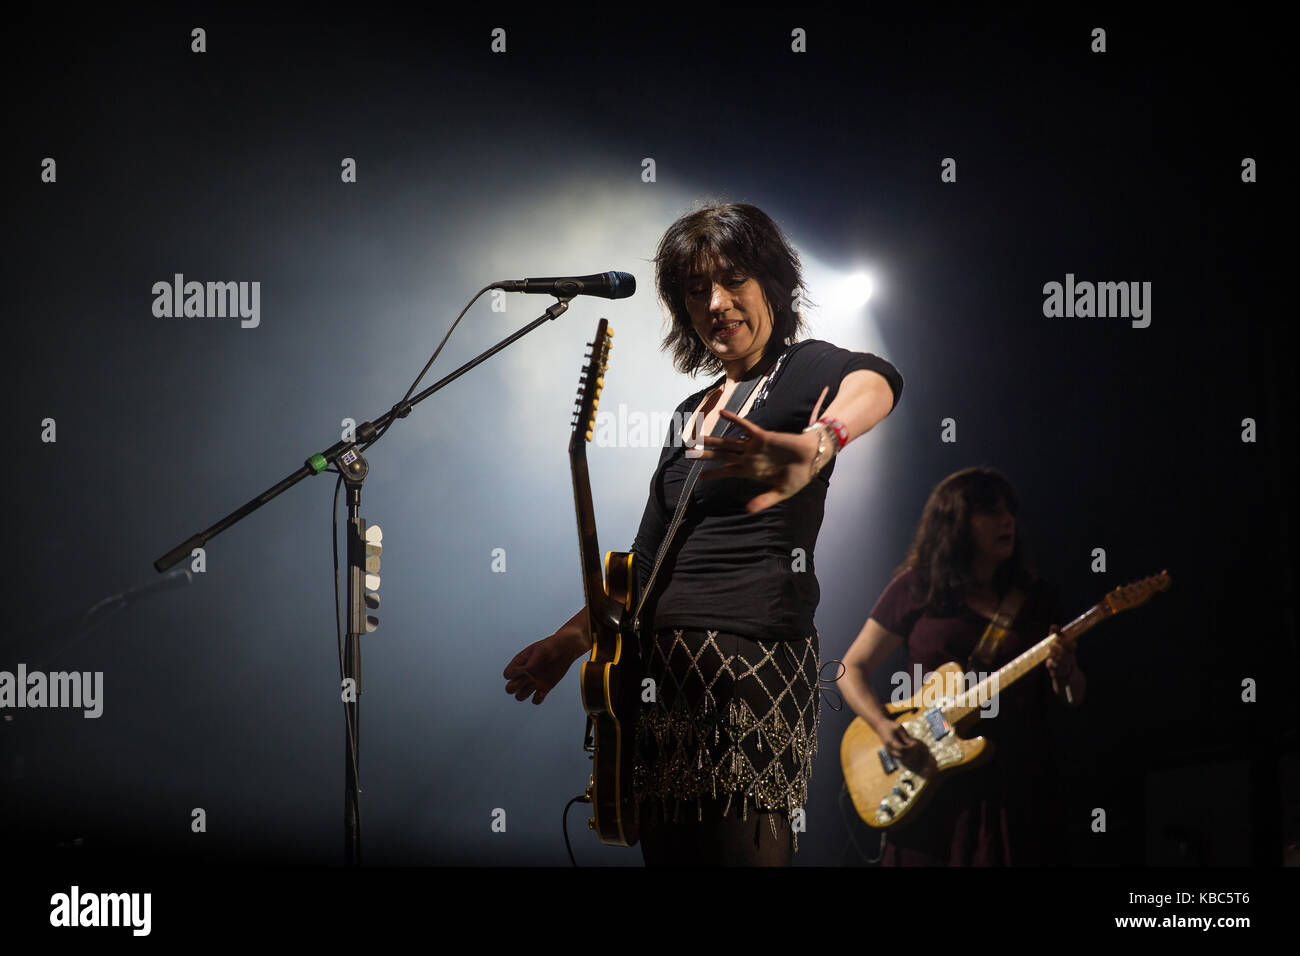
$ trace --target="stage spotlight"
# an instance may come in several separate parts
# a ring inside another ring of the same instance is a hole
[[[878,351],[881,347],[876,331],[873,309],[878,308],[881,290],[879,277],[864,268],[843,272],[830,267],[810,256],[806,256],[804,273],[811,302],[816,304],[805,313],[812,336],[825,339],[845,348],[864,351]]]
[[[838,292],[838,297],[841,301],[841,306],[846,310],[855,310],[863,308],[869,301],[874,290],[874,282],[871,276],[865,273],[856,273],[844,279]]]

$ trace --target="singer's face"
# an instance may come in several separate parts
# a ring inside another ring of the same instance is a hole
[[[696,332],[707,347],[727,365],[738,362],[740,370],[748,370],[762,358],[773,328],[773,318],[759,282],[722,262],[715,261],[698,269],[688,276],[685,285],[686,306]]]

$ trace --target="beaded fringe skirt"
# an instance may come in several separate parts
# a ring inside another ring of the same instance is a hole
[[[662,630],[640,642],[644,675],[654,680],[655,700],[642,702],[637,721],[633,781],[639,816],[643,802],[658,801],[664,818],[678,821],[684,804],[702,821],[704,799],[720,801],[724,817],[738,800],[743,819],[750,810],[786,812],[785,826],[789,826],[795,811],[806,807],[813,760],[816,754],[819,707],[819,643],[816,635],[796,641],[762,642],[714,630]],[[777,816],[770,817],[776,836]]]

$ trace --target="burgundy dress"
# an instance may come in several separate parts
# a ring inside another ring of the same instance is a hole
[[[1055,833],[1055,764],[1045,720],[1054,695],[1044,666],[1039,666],[1000,693],[997,717],[979,717],[973,730],[963,730],[963,736],[982,736],[994,742],[993,758],[980,767],[951,774],[912,823],[888,832],[883,865],[942,866],[1040,865],[1058,863],[1059,842]],[[988,669],[969,664],[969,659],[989,620],[963,604],[956,614],[940,615],[925,607],[916,591],[917,573],[911,569],[894,578],[869,615],[885,629],[907,640],[910,673],[917,663],[925,674],[952,660],[961,664],[964,670],[996,670],[1046,636],[1053,624],[1064,625],[1061,604],[1052,590],[1040,580],[1029,589],[1019,615]]]

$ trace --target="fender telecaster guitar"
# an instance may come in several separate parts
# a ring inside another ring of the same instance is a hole
[[[1168,571],[1163,572],[1110,592],[1100,602],[1061,630],[1047,637],[988,677],[971,687],[964,687],[964,669],[956,662],[946,663],[926,678],[921,689],[909,700],[887,703],[883,709],[903,726],[908,735],[926,745],[926,760],[911,767],[890,755],[871,726],[859,716],[851,723],[842,740],[841,755],[843,771],[856,811],[871,828],[890,829],[912,820],[948,774],[978,765],[992,755],[993,745],[983,737],[963,738],[956,731],[973,729],[982,704],[1047,659],[1050,648],[1061,635],[1073,640],[1113,614],[1145,604],[1154,594],[1170,586]]]

